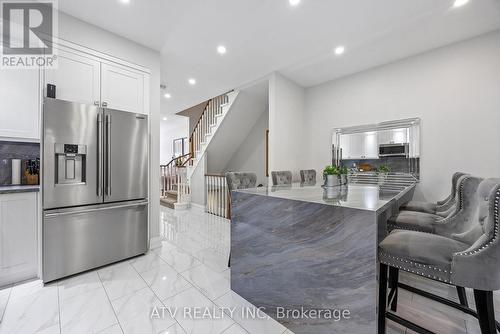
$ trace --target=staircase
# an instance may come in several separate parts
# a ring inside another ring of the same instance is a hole
[[[187,178],[190,179],[204,155],[214,135],[222,123],[233,103],[237,97],[239,92],[237,91],[232,91],[209,100],[194,130],[189,139],[190,145],[191,158],[190,162],[187,166]]]
[[[170,190],[165,192],[165,196],[160,198],[160,201],[161,205],[174,209],[175,207],[175,203],[179,202],[178,201],[178,194],[177,190]]]
[[[189,200],[189,189],[186,185],[187,180],[186,175],[186,165],[191,161],[191,154],[187,154],[173,159],[166,165],[161,165],[160,168],[161,173],[160,178],[161,189],[160,204],[173,209],[177,207],[183,207],[188,205],[185,202]]]
[[[190,147],[190,153],[181,157],[173,159],[166,165],[160,166],[161,170],[161,194],[160,203],[166,207],[178,209],[184,209],[189,208],[191,200],[191,190],[190,181],[191,177],[206,153],[207,148],[214,134],[222,123],[238,94],[235,90],[210,99],[207,103],[189,139]]]

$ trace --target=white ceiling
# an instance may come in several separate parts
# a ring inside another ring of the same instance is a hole
[[[288,0],[132,0],[126,6],[118,0],[58,0],[62,11],[162,52],[162,80],[173,97],[168,100],[162,98],[162,113],[166,115],[180,111],[221,93],[263,77],[274,71],[279,71],[302,86],[307,87],[386,63],[500,28],[500,0],[472,0],[464,7],[451,9],[454,0],[302,0],[298,7],[290,7]],[[347,51],[340,57],[334,56],[332,49],[338,45],[345,45]],[[216,46],[223,43],[229,52],[222,56],[216,53]],[[191,87],[186,80],[191,77],[196,78],[197,84]]]

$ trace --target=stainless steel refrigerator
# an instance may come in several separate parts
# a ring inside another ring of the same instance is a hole
[[[128,112],[46,98],[43,107],[43,223],[42,227],[43,269],[43,281],[47,282],[141,254],[146,252],[148,247],[148,125],[147,116]]]

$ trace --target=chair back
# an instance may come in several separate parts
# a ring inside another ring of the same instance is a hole
[[[491,291],[500,290],[500,257],[499,222],[500,179],[485,179],[480,184],[477,190],[475,209],[469,217],[470,220],[469,229],[462,234],[462,240],[467,241],[471,246],[463,252],[456,253],[453,255],[451,280],[454,284],[479,290]]]
[[[238,189],[242,189],[255,188],[257,181],[257,177],[255,173],[247,172],[227,172],[225,175],[229,191]]]
[[[300,170],[301,183],[306,184],[315,184],[316,182],[316,171],[313,169],[309,169],[311,170]]]
[[[273,186],[286,185],[291,185],[292,183],[292,172],[290,171],[272,171],[271,174],[272,174],[272,178]]]

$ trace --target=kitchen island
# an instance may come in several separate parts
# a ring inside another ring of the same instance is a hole
[[[232,191],[231,222],[231,289],[237,293],[297,334],[305,333],[316,334],[347,333],[377,333],[377,249],[379,240],[386,235],[386,220],[402,204],[410,200],[413,194],[414,185],[400,187],[351,184],[347,186],[324,189],[319,186],[303,186],[297,185]]]

